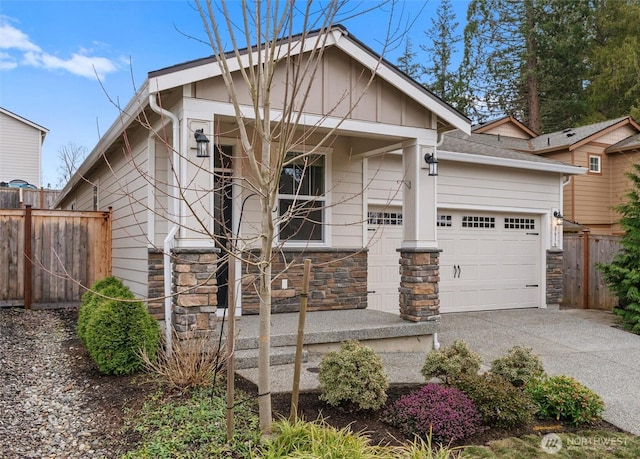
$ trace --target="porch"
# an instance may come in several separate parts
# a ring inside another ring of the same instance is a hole
[[[403,320],[396,314],[366,309],[313,311],[306,314],[303,361],[308,362],[311,356],[321,355],[338,348],[341,342],[351,339],[355,339],[369,346],[379,353],[417,353],[424,355],[433,348],[433,334],[438,332],[439,324],[437,320],[414,322]],[[299,313],[281,313],[271,315],[271,360],[274,374],[278,373],[278,366],[289,367],[294,361],[298,329]],[[237,318],[236,325],[237,334],[235,359],[236,367],[241,375],[251,379],[258,362],[258,341],[259,315],[250,315]]]

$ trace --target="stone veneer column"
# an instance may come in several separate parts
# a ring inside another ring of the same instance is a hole
[[[214,340],[216,326],[217,290],[216,272],[219,249],[207,249],[177,248],[172,250],[173,263],[173,304],[172,321],[173,327],[179,339],[187,339],[195,337],[206,337]]]
[[[558,307],[563,300],[564,279],[563,260],[563,250],[557,249],[548,249],[546,257],[546,303],[548,307]]]
[[[439,255],[441,250],[437,249],[407,248],[396,249],[400,254],[400,271],[401,279],[399,291],[400,315],[403,319],[415,322],[436,320],[439,313]]]

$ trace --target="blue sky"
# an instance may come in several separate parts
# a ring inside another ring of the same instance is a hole
[[[202,24],[192,1],[182,0],[94,1],[90,0],[60,1],[0,0],[0,106],[47,128],[49,132],[43,145],[43,185],[55,185],[58,177],[57,152],[61,146],[71,142],[91,150],[119,113],[109,98],[124,106],[146,78],[148,72],[212,54],[210,48],[198,40],[186,36],[204,38]],[[423,32],[429,28],[439,0],[408,0],[399,2],[394,26],[410,24],[409,34],[417,52],[419,43],[426,43]],[[388,22],[389,7],[385,7],[343,22],[351,33],[379,53]],[[458,22],[464,23],[468,0],[452,0]],[[351,2],[355,9],[374,7],[380,2],[365,0]],[[403,50],[399,47],[384,56],[394,64]],[[241,17],[237,2],[234,13]]]

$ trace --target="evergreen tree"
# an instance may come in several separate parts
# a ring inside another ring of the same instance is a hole
[[[631,180],[632,188],[626,195],[627,201],[615,208],[621,215],[620,224],[625,232],[621,240],[622,248],[615,256],[611,263],[598,265],[609,288],[619,299],[619,306],[615,308],[614,312],[622,316],[622,326],[634,333],[640,334],[640,164],[635,163],[632,171],[627,173],[627,177]]]
[[[463,63],[463,73],[468,79],[469,90],[477,96],[474,115],[478,120],[508,114],[519,118],[537,132],[551,131],[576,124],[588,112],[584,90],[587,79],[587,57],[592,38],[593,12],[589,0],[526,0],[519,2],[508,0],[472,0],[469,5],[465,30],[465,53]]]
[[[640,0],[599,0],[594,2],[595,6],[594,45],[589,56],[590,73],[590,83],[587,90],[591,111],[587,121],[596,121],[614,118],[632,113],[637,116],[640,112]]]
[[[452,57],[456,52],[455,45],[462,41],[462,37],[454,33],[459,24],[456,19],[450,0],[442,0],[436,11],[436,18],[431,18],[432,26],[425,34],[430,41],[430,46],[420,45],[421,49],[428,53],[429,64],[425,69],[428,80],[425,84],[431,91],[450,104],[462,111],[467,108],[462,93],[462,84],[458,73],[451,71]]]
[[[408,76],[417,81],[421,78],[424,73],[424,67],[420,64],[416,62],[416,54],[413,50],[413,44],[410,38],[407,38],[405,42],[405,48],[403,54],[397,59],[397,67]]]

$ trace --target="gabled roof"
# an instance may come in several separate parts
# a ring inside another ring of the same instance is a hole
[[[0,112],[15,119],[36,129],[42,132],[42,141],[46,135],[49,131],[48,129],[29,120],[1,107],[0,108]]]
[[[604,152],[609,153],[623,152],[633,150],[640,150],[640,133],[633,136],[627,138],[621,141],[606,148]]]
[[[625,125],[632,125],[636,130],[640,131],[640,126],[631,118],[627,116],[575,128],[568,128],[564,130],[542,135],[536,138],[531,140],[533,150],[537,153],[567,148],[571,151],[589,142],[594,140],[598,137]]]
[[[470,133],[470,120],[430,91],[409,77],[392,64],[382,58],[374,51],[349,33],[346,28],[338,24],[324,30],[317,30],[297,35],[281,42],[281,46],[286,47],[286,52],[290,55],[301,54],[310,50],[317,46],[318,40],[309,40],[324,33],[323,38],[325,47],[334,46],[344,52],[365,67],[376,72],[378,76],[435,114],[444,125],[439,131],[444,132],[457,129]],[[214,55],[205,58],[190,61],[150,72],[148,76],[150,92],[154,92],[172,88],[220,75],[221,70]],[[256,47],[240,49],[238,60],[234,52],[225,53],[226,58],[231,58],[231,71],[248,65],[248,53],[256,53]]]
[[[472,126],[472,132],[479,134],[484,133],[502,125],[507,124],[511,124],[520,129],[523,133],[527,135],[531,138],[537,137],[539,135],[523,123],[512,116],[506,116],[501,118],[476,125]]]
[[[481,142],[487,137],[498,137],[482,134],[461,135],[457,132],[445,135],[444,140],[438,150],[438,158],[492,165],[562,173],[563,174],[576,175],[586,173],[586,169],[566,163],[536,155],[525,153],[508,148],[503,145],[496,146]]]

